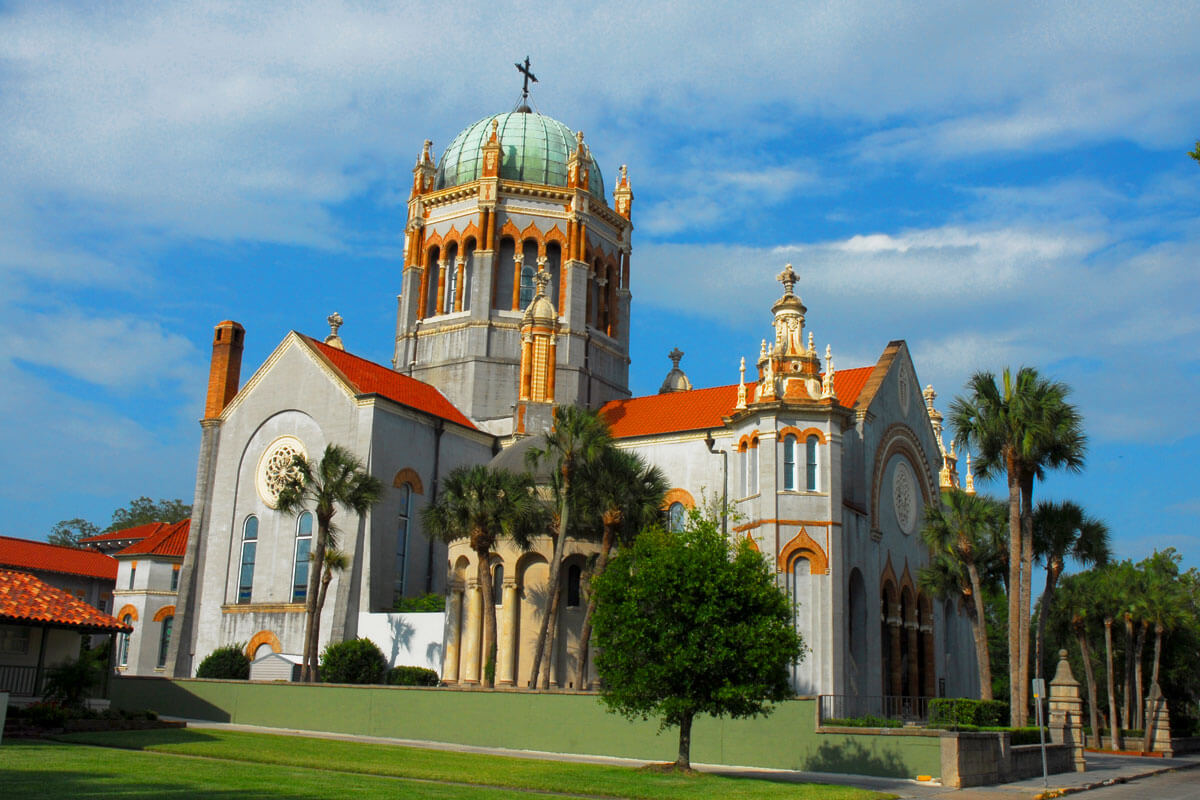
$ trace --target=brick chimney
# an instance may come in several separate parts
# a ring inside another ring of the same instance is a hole
[[[239,389],[240,371],[244,342],[244,328],[239,323],[227,320],[219,323],[215,328],[209,381],[205,411],[205,419],[217,418]]]

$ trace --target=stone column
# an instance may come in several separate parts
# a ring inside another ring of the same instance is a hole
[[[932,623],[927,623],[921,626],[922,651],[921,672],[923,683],[922,687],[924,696],[934,698],[937,694],[936,648]]]
[[[1086,767],[1084,753],[1084,737],[1082,715],[1083,702],[1078,681],[1074,678],[1068,662],[1066,650],[1060,650],[1058,667],[1049,687],[1049,719],[1048,724],[1051,740],[1056,744],[1065,744],[1073,747],[1075,771],[1084,771]]]
[[[904,690],[908,696],[915,697],[920,695],[920,646],[918,625],[915,620],[907,620],[904,625],[907,632],[908,666],[908,680]]]
[[[517,652],[515,645],[518,632],[517,628],[518,612],[518,593],[515,579],[506,577],[503,584],[503,603],[499,634],[496,678],[497,684],[510,686],[514,684],[515,663]]]
[[[445,288],[447,268],[447,263],[443,258],[437,263],[438,273],[436,308],[436,312],[438,315],[445,313]]]
[[[443,658],[443,681],[449,684],[457,683],[460,675],[459,664],[460,646],[462,627],[463,588],[461,583],[456,582],[451,584],[449,591],[449,599],[446,626],[446,639]]]
[[[1162,753],[1167,757],[1173,757],[1173,751],[1168,710],[1168,705],[1161,692],[1160,686],[1156,682],[1151,685],[1150,692],[1145,702],[1145,736],[1143,746],[1143,751],[1150,752]]]
[[[477,685],[480,680],[481,613],[482,601],[477,578],[472,577],[468,583],[466,600],[467,610],[463,633],[462,654],[461,683],[469,685]]]
[[[889,636],[889,690],[890,694],[897,697],[903,694],[901,663],[901,622],[898,615],[898,610],[892,608],[887,621]]]
[[[465,268],[465,258],[459,257],[455,263],[456,273],[454,309],[455,312],[461,312],[463,308],[464,282]]]
[[[515,244],[517,251],[514,256],[514,271],[511,310],[516,311],[520,310],[520,287],[524,256],[522,251],[523,243],[519,242]]]
[[[552,333],[549,338],[548,353],[546,369],[547,373],[545,377],[546,393],[545,401],[553,403],[555,399],[556,367],[557,365],[556,342],[556,336]]]

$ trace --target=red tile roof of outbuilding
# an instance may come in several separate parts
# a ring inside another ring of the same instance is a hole
[[[47,584],[28,573],[14,570],[0,569],[0,620],[78,628],[84,630],[131,631],[130,627],[123,624],[116,619],[73,597],[65,591]]]
[[[190,525],[190,520],[184,520],[176,523],[167,524],[159,531],[119,551],[114,555],[119,557],[135,555],[155,555],[169,557],[183,557],[186,547]]]
[[[157,532],[168,523],[158,522],[153,522],[130,528],[100,534],[79,540],[85,544],[91,544],[111,541],[130,540],[140,540]]]
[[[724,386],[652,395],[611,401],[601,408],[600,414],[608,422],[613,438],[621,438],[662,434],[721,427],[724,418],[732,414],[737,401],[737,384]],[[874,366],[835,371],[834,383],[839,405],[853,408]]]
[[[331,346],[305,335],[306,340],[335,368],[342,374],[350,385],[361,394],[377,394],[398,403],[458,424],[471,429],[476,429],[475,425],[438,390],[429,384],[401,374],[392,369]]]
[[[0,566],[23,570],[43,571],[86,576],[115,581],[118,563],[112,557],[94,550],[73,548],[36,541],[0,536]]]

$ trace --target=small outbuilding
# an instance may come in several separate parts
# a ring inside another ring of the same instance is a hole
[[[250,680],[257,681],[299,681],[303,659],[301,655],[277,653],[271,652],[252,661],[250,667]]]

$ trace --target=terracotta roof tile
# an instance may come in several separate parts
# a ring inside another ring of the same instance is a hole
[[[599,412],[609,424],[614,439],[715,428],[723,426],[723,418],[732,414],[737,401],[737,384],[610,401]],[[873,367],[864,367],[837,371],[834,379],[839,405],[853,407]]]
[[[115,581],[117,570],[117,563],[112,557],[91,549],[80,549],[55,545],[43,542],[0,536],[0,567],[88,576]]]
[[[431,385],[401,374],[390,368],[330,346],[310,337],[302,337],[337,369],[360,394],[378,394],[403,405],[419,410],[471,429],[476,429],[475,425],[439,391]]]
[[[116,619],[73,597],[65,591],[49,585],[28,573],[0,568],[0,620],[45,624],[77,628],[84,630],[130,631],[130,627],[123,624]]]
[[[92,536],[79,540],[85,544],[91,544],[118,540],[140,540],[157,532],[168,523],[154,522],[142,525]]]
[[[156,533],[137,542],[113,554],[118,557],[143,554],[170,557],[182,557],[185,552],[191,520],[184,520],[179,522],[166,525]]]

